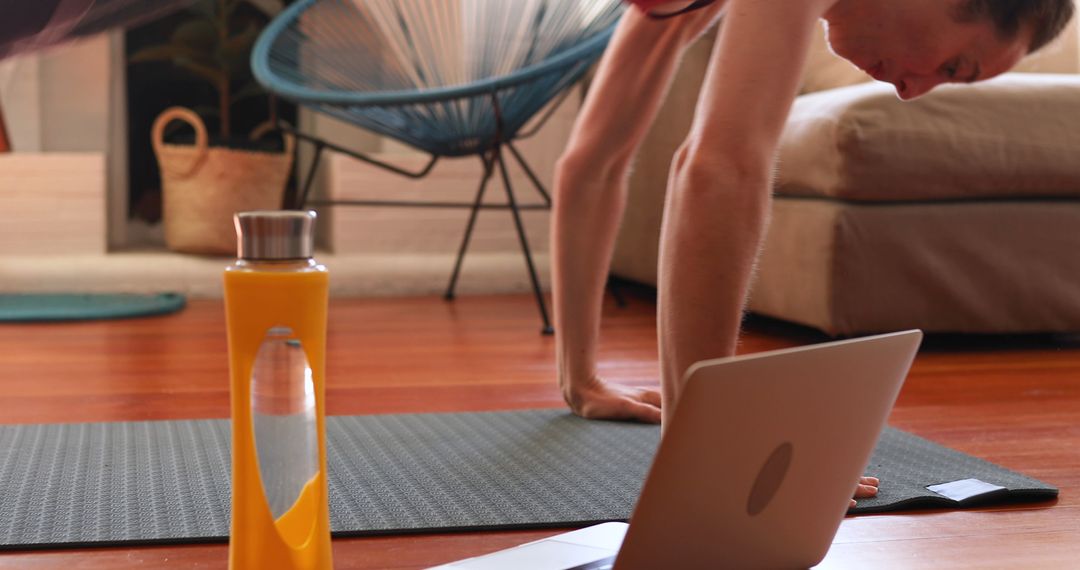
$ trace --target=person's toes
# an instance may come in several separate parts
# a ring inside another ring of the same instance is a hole
[[[643,403],[635,402],[630,404],[629,409],[632,418],[642,422],[658,424],[661,422],[661,412],[659,407]]]
[[[647,389],[643,391],[641,396],[641,400],[647,404],[658,408],[661,407],[661,396],[659,392],[654,390]]]

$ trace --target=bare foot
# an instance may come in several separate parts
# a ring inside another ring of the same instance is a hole
[[[661,420],[661,393],[655,389],[628,387],[595,378],[584,385],[563,386],[564,399],[575,414],[587,419],[626,420],[658,424]]]
[[[856,487],[854,495],[857,498],[866,498],[876,496],[878,491],[878,487],[880,483],[879,479],[874,477],[861,477],[859,483]],[[854,508],[857,503],[855,499],[851,499],[849,507]]]

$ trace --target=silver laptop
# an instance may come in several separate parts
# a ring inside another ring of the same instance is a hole
[[[617,522],[597,525],[490,554],[437,567],[442,570],[567,570],[687,568],[807,568],[820,562],[827,552],[910,367],[922,337],[920,330],[700,362],[689,368],[682,397],[657,452],[629,524]]]

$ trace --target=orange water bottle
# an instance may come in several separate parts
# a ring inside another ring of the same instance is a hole
[[[223,274],[231,382],[232,448],[232,514],[229,545],[229,567],[235,570],[258,569],[324,569],[332,567],[329,520],[325,430],[325,366],[328,272],[313,259],[315,213],[306,211],[257,211],[239,213],[234,217],[238,238],[238,261]]]

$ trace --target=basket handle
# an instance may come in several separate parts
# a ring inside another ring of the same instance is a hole
[[[166,109],[155,120],[152,130],[152,142],[155,153],[158,157],[161,170],[182,178],[191,175],[205,160],[208,154],[208,136],[204,123],[198,115],[189,109],[177,106]],[[163,136],[165,127],[174,120],[180,120],[189,124],[195,130],[196,138],[195,142],[196,156],[186,168],[182,167],[177,168],[169,165],[161,160],[164,148]]]
[[[267,120],[255,127],[251,132],[249,136],[250,141],[256,141],[268,133],[277,129],[277,124],[272,120]],[[281,134],[284,146],[283,154],[292,155],[295,145],[295,136],[288,132],[282,129]],[[291,127],[288,123],[281,123]]]

